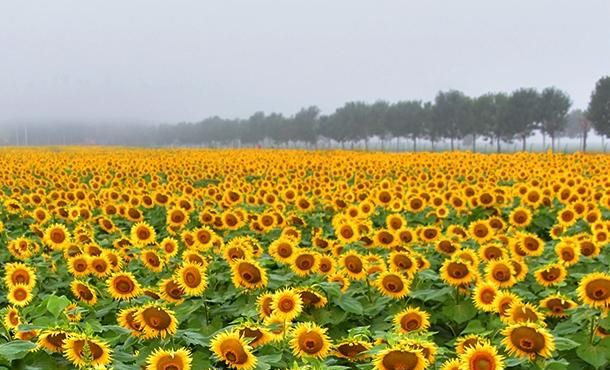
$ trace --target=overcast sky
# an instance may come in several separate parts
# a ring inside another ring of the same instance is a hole
[[[414,99],[432,100],[437,90],[459,89],[472,96],[491,91],[510,91],[519,87],[543,87],[555,85],[570,94],[576,107],[585,108],[595,83],[601,76],[610,74],[610,1],[560,1],[556,0],[466,1],[250,0],[189,1],[171,0],[42,0],[38,1],[4,0],[0,1],[0,121],[57,120],[115,120],[158,122],[195,121],[211,115],[246,117],[257,110],[291,113],[306,105],[317,105],[327,114],[350,99],[363,101]]]

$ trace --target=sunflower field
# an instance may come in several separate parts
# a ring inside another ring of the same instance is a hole
[[[45,370],[73,369],[158,370],[242,369],[481,370],[522,369],[610,369],[610,157],[599,154],[512,154],[426,153],[397,154],[327,151],[78,148],[0,149],[0,321],[0,369]]]

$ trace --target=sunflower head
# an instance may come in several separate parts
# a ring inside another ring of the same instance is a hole
[[[158,348],[149,355],[147,359],[147,364],[145,370],[191,370],[192,357],[190,351],[186,348],[183,347],[176,350],[169,350]]]
[[[314,357],[320,359],[326,358],[330,350],[330,344],[328,336],[326,334],[326,329],[322,328],[311,322],[298,323],[293,329],[291,333],[292,338],[290,341],[290,345],[295,356],[300,358],[305,357]]]
[[[427,312],[420,309],[412,307],[409,307],[394,316],[394,322],[395,326],[400,333],[407,333],[412,332],[423,331],[427,330],[430,325],[430,321],[429,320],[430,316]]]
[[[399,369],[422,370],[426,369],[428,363],[421,350],[405,344],[399,344],[388,348],[378,353],[375,357],[374,361],[376,370],[392,370]]]
[[[384,295],[391,297],[391,298],[400,299],[404,297],[409,293],[411,281],[406,279],[403,275],[397,273],[389,272],[382,272],[379,276],[376,282],[377,289]]]
[[[580,300],[589,306],[596,308],[606,308],[610,307],[610,274],[599,272],[594,272],[583,277],[580,282],[577,290]]]
[[[100,339],[81,334],[74,334],[68,336],[64,341],[63,350],[65,357],[78,367],[81,368],[89,366],[98,367],[105,366],[109,364],[111,360],[111,351],[107,344]]]
[[[49,329],[41,332],[38,339],[37,344],[39,348],[43,348],[49,351],[54,352],[62,352],[64,348],[65,341],[69,334],[65,331],[61,329]]]
[[[479,343],[475,345],[468,347],[460,357],[462,363],[459,370],[497,370],[504,369],[504,360],[503,356],[499,355],[497,349],[490,344],[486,343],[482,344]]]
[[[534,359],[538,356],[549,358],[555,347],[553,336],[548,330],[534,323],[518,323],[506,327],[502,332],[504,337],[502,342],[509,354],[519,357]]]
[[[341,341],[334,346],[334,355],[337,357],[343,358],[353,362],[362,361],[369,357],[369,356],[366,352],[373,347],[369,342],[361,340],[353,339],[347,339],[341,340]]]
[[[138,282],[134,276],[129,272],[124,272],[120,271],[115,273],[108,279],[107,283],[107,287],[110,294],[114,299],[123,300],[127,300],[132,299],[139,296],[142,292],[141,288]]]
[[[187,294],[193,296],[201,296],[207,287],[207,274],[205,268],[200,264],[192,262],[186,262],[175,272],[174,279],[180,288]]]
[[[259,263],[254,260],[238,260],[231,265],[232,273],[232,280],[235,287],[240,288],[240,287],[248,289],[258,289],[266,287],[268,279],[266,271]]]
[[[146,339],[155,338],[165,338],[166,336],[176,334],[178,323],[176,318],[174,312],[156,303],[149,303],[139,308],[135,314],[135,322],[137,322],[143,330],[144,336]]]
[[[250,370],[255,368],[257,361],[256,357],[252,353],[252,347],[246,343],[237,331],[231,331],[218,334],[212,340],[210,346],[213,352],[218,359],[226,363],[230,367],[242,370]]]
[[[33,289],[36,284],[36,275],[34,269],[33,269],[25,264],[17,262],[18,263],[7,263],[5,266],[5,274],[4,279],[5,285],[9,288],[19,285],[26,287],[28,289]]]
[[[273,298],[270,306],[273,316],[285,321],[291,321],[301,314],[302,310],[302,300],[297,290],[286,288],[273,294]]]

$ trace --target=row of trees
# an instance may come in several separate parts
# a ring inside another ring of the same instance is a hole
[[[554,151],[557,138],[561,136],[580,136],[585,150],[588,132],[592,126],[601,136],[610,136],[610,76],[598,80],[586,113],[578,110],[569,111],[572,103],[570,96],[553,86],[540,91],[524,87],[510,93],[490,93],[472,98],[457,90],[439,92],[433,101],[410,100],[391,103],[382,100],[371,104],[363,102],[348,102],[330,114],[324,115],[314,106],[302,109],[291,117],[277,113],[266,114],[260,111],[245,119],[226,119],[214,116],[195,123],[164,124],[155,126],[131,125],[83,125],[73,124],[63,125],[22,124],[12,130],[0,131],[0,140],[9,145],[87,144],[143,145],[147,146],[168,145],[246,146],[267,143],[278,146],[297,143],[313,147],[321,141],[331,141],[341,146],[363,144],[367,149],[372,138],[384,148],[389,148],[393,141],[399,147],[402,140],[410,140],[413,150],[418,150],[418,140],[427,139],[432,146],[441,141],[448,141],[452,151],[456,142],[467,139],[475,151],[481,139],[495,144],[500,152],[502,142],[521,142],[522,149],[526,150],[527,139],[535,132],[542,133],[544,142],[549,138]]]
[[[554,150],[556,137],[566,129],[571,100],[565,93],[558,89],[551,87],[539,92],[534,89],[519,89],[510,94],[502,93],[492,93],[472,98],[457,90],[439,92],[433,102],[423,102],[419,100],[393,102],[379,101],[372,104],[361,102],[350,102],[328,115],[320,115],[320,110],[314,106],[303,109],[289,118],[277,113],[266,115],[259,111],[246,120],[227,120],[217,117],[209,118],[197,123],[183,123],[176,125],[161,125],[163,144],[195,144],[199,143],[229,145],[237,141],[244,144],[255,144],[267,138],[276,143],[294,141],[315,144],[320,136],[343,143],[364,142],[366,148],[371,137],[378,137],[384,146],[390,138],[399,143],[402,137],[412,140],[413,150],[417,150],[417,139],[425,138],[434,143],[447,138],[453,151],[456,141],[469,137],[474,151],[479,138],[496,141],[499,151],[501,141],[522,140],[522,150],[526,150],[526,140],[537,129],[550,139]]]

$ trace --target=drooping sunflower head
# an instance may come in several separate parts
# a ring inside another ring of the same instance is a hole
[[[534,359],[538,356],[549,358],[555,347],[554,339],[552,335],[548,330],[533,323],[518,323],[509,326],[502,331],[504,337],[502,342],[509,354],[519,357]]]
[[[259,263],[254,260],[239,260],[231,265],[232,273],[232,279],[233,283],[236,288],[257,289],[266,287],[268,280],[266,271]]]
[[[323,307],[327,304],[328,300],[324,294],[314,289],[310,288],[298,288],[297,291],[301,299],[302,303],[304,307],[312,307],[319,308]]]
[[[149,303],[139,308],[135,314],[135,321],[142,327],[145,339],[156,338],[165,338],[166,336],[176,334],[178,323],[173,311],[166,308],[161,305],[154,303]]]
[[[123,300],[127,300],[135,298],[141,294],[141,289],[140,285],[134,276],[129,272],[123,272],[115,272],[107,281],[107,288],[110,294],[114,299]]]
[[[568,316],[567,310],[577,307],[576,303],[568,298],[558,294],[554,294],[540,301],[540,307],[544,309],[547,315],[551,317],[562,318]]]
[[[579,283],[578,289],[577,289],[580,300],[590,306],[596,308],[606,308],[610,307],[610,274],[599,272],[594,272],[583,277]]]
[[[246,340],[251,347],[255,348],[266,344],[273,340],[273,334],[266,328],[262,326],[255,324],[251,324],[245,323],[240,325],[238,329],[239,335]]]
[[[320,359],[326,358],[330,350],[330,342],[328,337],[326,334],[326,329],[322,328],[311,322],[298,323],[292,330],[291,335],[290,345],[295,356],[300,358],[307,357],[314,357]]]
[[[48,329],[41,332],[38,339],[37,344],[38,348],[43,348],[49,351],[54,352],[62,352],[64,348],[65,341],[69,334],[65,331],[61,329]]]
[[[147,358],[146,370],[191,370],[192,357],[190,351],[186,348],[182,347],[176,350],[169,350],[158,348],[151,353]]]
[[[362,361],[369,357],[369,356],[366,352],[373,347],[369,342],[362,340],[350,338],[347,338],[340,341],[334,345],[334,356],[346,359],[350,361],[355,362]]]
[[[394,316],[394,322],[395,326],[400,333],[407,333],[411,332],[424,331],[428,329],[430,325],[430,314],[425,311],[415,307],[407,307],[406,309],[400,312]]]
[[[488,344],[487,340],[480,336],[475,334],[470,334],[457,338],[455,345],[455,350],[458,355],[462,355],[470,348],[474,347],[478,345],[483,345]]]
[[[250,370],[255,368],[257,361],[256,357],[252,354],[252,350],[251,346],[244,342],[244,341],[237,331],[231,331],[218,334],[212,340],[210,346],[213,352],[218,359],[226,363],[230,367],[240,370]]]
[[[273,310],[271,305],[274,298],[274,294],[267,292],[262,294],[257,297],[257,306],[260,319],[266,319],[272,317]]]
[[[100,339],[81,334],[74,334],[67,337],[64,341],[63,351],[66,358],[75,365],[80,368],[88,366],[98,367],[108,365],[111,360],[111,354],[112,352],[106,343]]]

